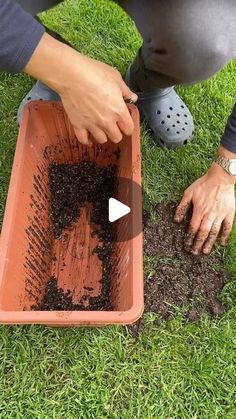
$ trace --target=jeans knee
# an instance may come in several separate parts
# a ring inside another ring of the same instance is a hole
[[[235,47],[233,44],[232,32],[236,31],[236,22],[229,12],[227,14],[220,4],[217,9],[214,0],[196,2],[193,0],[178,2],[169,0],[171,2],[165,2],[157,1],[157,5],[152,15],[149,12],[149,20],[142,23],[141,17],[139,17],[139,24],[144,41],[142,52],[145,67],[150,70],[165,75],[176,83],[192,83],[206,79],[215,73],[220,69],[230,60],[235,57]],[[222,13],[224,13],[224,19],[222,19]]]
[[[203,40],[198,36],[194,37],[194,35],[189,39],[185,39],[181,36],[173,36],[167,35],[167,43],[163,43],[161,48],[159,42],[155,47],[155,43],[152,41],[149,46],[144,44],[143,49],[143,55],[145,66],[147,69],[164,74],[171,78],[177,83],[184,83],[189,84],[203,80],[205,80],[222,68],[231,58],[232,60],[231,50],[227,41],[224,36],[220,37],[220,36],[212,38],[206,36]]]
[[[173,76],[181,81],[181,83],[192,83],[208,79],[211,76],[221,69],[230,59],[230,52],[226,42],[224,42],[219,37],[214,39],[206,39],[201,42],[193,41],[187,48],[183,45],[179,45],[173,55],[172,66],[173,64]]]

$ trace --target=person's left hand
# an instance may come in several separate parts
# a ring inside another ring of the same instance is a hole
[[[187,188],[179,205],[176,210],[174,221],[178,223],[182,222],[191,204],[193,208],[192,216],[185,241],[185,250],[197,255],[201,253],[208,254],[210,253],[217,237],[220,232],[221,244],[225,246],[232,229],[235,212],[235,192],[234,190],[235,178],[229,175],[219,166],[214,162],[208,172]]]

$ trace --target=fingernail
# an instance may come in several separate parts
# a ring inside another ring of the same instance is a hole
[[[174,217],[174,222],[176,223],[180,223],[182,220],[179,218]]]
[[[138,98],[136,94],[134,93],[132,93],[131,97],[126,99],[125,100],[126,103],[131,104],[137,101]]]

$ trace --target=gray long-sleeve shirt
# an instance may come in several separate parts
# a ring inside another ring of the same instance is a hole
[[[32,16],[24,11],[19,5],[8,0],[0,0],[0,69],[6,71],[17,73],[22,71],[32,55],[42,36],[45,31],[44,27],[37,22]]]
[[[22,72],[32,55],[35,49],[40,41],[42,36],[45,31],[44,27],[29,14],[24,11],[19,5],[8,0],[0,0],[0,70],[15,73]],[[228,150],[236,154],[236,104],[229,118],[223,135],[220,143]]]

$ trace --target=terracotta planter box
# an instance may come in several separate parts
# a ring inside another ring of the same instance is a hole
[[[111,307],[109,311],[90,311],[86,310],[70,311],[45,311],[35,310],[34,305],[43,298],[48,280],[53,274],[58,278],[58,286],[65,291],[71,290],[75,302],[79,301],[84,294],[91,292],[91,296],[99,296],[100,289],[101,265],[91,249],[96,245],[96,237],[92,238],[91,227],[86,217],[86,211],[82,211],[74,226],[57,238],[53,234],[48,170],[51,163],[74,164],[84,160],[90,160],[103,167],[111,163],[117,165],[118,176],[132,180],[140,185],[141,181],[141,167],[138,112],[135,106],[130,105],[129,109],[135,124],[135,131],[132,137],[127,137],[117,145],[110,143],[89,148],[78,143],[68,119],[60,103],[36,101],[31,103],[26,107],[18,138],[0,241],[0,324],[12,324],[31,323],[64,326],[78,325],[86,325],[90,326],[112,324],[127,324],[135,322],[143,313],[143,284],[141,216],[142,212],[141,189],[126,193],[126,202],[131,208],[128,227],[124,217],[117,222],[118,236],[122,238],[125,229],[134,227],[140,231],[134,238],[124,241],[120,240],[115,243],[114,250],[116,257],[116,271],[111,278],[110,295]],[[118,190],[118,195],[114,197],[121,200],[125,191]],[[115,157],[119,148],[119,159]],[[81,235],[85,238],[82,241],[78,239]]]

